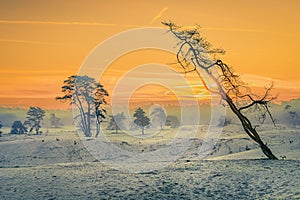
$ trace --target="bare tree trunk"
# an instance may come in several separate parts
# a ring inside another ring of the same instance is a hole
[[[236,106],[233,101],[227,94],[219,82],[212,74],[207,71],[209,70],[205,70],[210,77],[216,84],[218,88],[219,94],[220,94],[222,99],[226,101],[233,113],[237,116],[241,123],[245,131],[249,137],[259,144],[262,151],[269,159],[278,159],[272,152],[264,143],[261,139],[255,128],[253,128],[252,124],[248,118],[241,113],[241,112]]]
[[[39,130],[38,125],[35,125],[36,133],[37,136],[39,133],[38,134]]]
[[[237,116],[241,123],[245,131],[249,137],[259,144],[262,151],[269,159],[278,159],[266,145],[261,139],[259,135],[248,118],[242,114],[241,110],[239,110],[230,97],[225,91],[222,86],[221,84],[211,72],[210,74],[209,68],[205,68],[204,70],[210,78],[214,81],[217,86],[218,90],[217,94],[218,93],[224,101],[226,101],[233,113]],[[223,63],[220,61],[218,61],[214,64],[210,66],[216,65],[220,65]],[[199,76],[201,76],[199,72],[195,71],[197,72]],[[208,88],[207,89],[210,91]]]
[[[87,135],[89,138],[92,134],[91,133],[91,118],[90,114],[91,112],[90,105],[88,102],[88,106],[87,119]]]
[[[97,131],[96,129],[96,133],[95,137],[99,137],[98,136],[100,132],[100,122],[98,118],[97,117],[96,127]]]
[[[78,103],[79,101],[79,107],[78,105],[81,117],[82,125],[82,130],[84,133],[86,137],[87,135],[87,125],[86,118],[83,106],[81,101],[77,93],[75,91],[75,96],[76,96]]]
[[[233,112],[239,119],[240,120],[245,131],[249,137],[259,144],[262,151],[269,159],[278,159],[272,152],[264,143],[261,139],[257,132],[253,127],[251,123],[236,107],[232,101],[231,98],[228,97],[225,99],[228,104]]]

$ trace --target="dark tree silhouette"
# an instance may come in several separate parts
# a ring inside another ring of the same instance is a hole
[[[229,107],[232,111],[239,119],[247,135],[257,143],[258,143],[263,153],[270,159],[277,159],[277,158],[262,140],[257,131],[255,126],[253,126],[247,115],[246,111],[252,111],[259,116],[259,120],[262,124],[268,114],[275,125],[272,115],[270,114],[268,105],[274,98],[269,95],[272,88],[272,84],[260,98],[258,95],[252,94],[250,88],[245,85],[240,79],[239,76],[234,73],[231,67],[226,64],[221,60],[214,60],[207,56],[209,54],[215,56],[220,53],[226,53],[221,49],[213,49],[210,43],[202,37],[199,31],[200,27],[196,26],[192,29],[179,26],[172,22],[162,22],[179,41],[178,43],[179,49],[176,57],[178,63],[185,73],[196,73],[196,74],[202,82],[206,89],[212,93],[220,95],[223,102],[226,102]],[[218,89],[214,90],[210,89],[203,78],[203,75],[207,76],[214,82]],[[215,75],[212,71],[214,69],[218,70],[219,75]],[[201,75],[198,68],[206,74]]]
[[[50,126],[53,128],[59,128],[63,126],[63,123],[62,123],[60,118],[56,117],[57,116],[53,113],[51,113],[50,116]]]
[[[223,127],[231,124],[232,123],[232,119],[227,117],[228,116],[221,116],[219,119],[219,124],[218,125],[219,127]]]
[[[23,125],[21,121],[14,121],[11,128],[10,134],[23,134],[27,132],[27,130],[25,126]]]
[[[136,119],[134,119],[134,123],[141,128],[142,132],[142,135],[144,135],[144,128],[149,125],[150,125],[150,120],[145,114],[145,113],[141,107],[138,107],[135,111],[134,115],[132,116]]]
[[[107,128],[107,130],[115,130],[115,133],[118,134],[118,130],[121,130],[122,126],[124,126],[123,121],[127,118],[124,115],[123,111],[122,113],[117,113],[116,115],[112,115],[110,116],[110,120],[109,124]]]
[[[164,109],[163,109],[160,107],[156,107],[151,111],[150,116],[151,120],[154,121],[158,122],[160,126],[161,131],[162,130],[164,125],[165,125],[166,121],[166,117],[167,117],[165,112]]]
[[[99,134],[101,129],[100,130],[100,126],[103,121],[106,117],[107,112],[105,108],[104,107],[107,103],[105,98],[108,96],[108,92],[106,91],[102,85],[98,84],[96,88],[95,96],[94,101],[95,106],[96,124],[96,138]]]
[[[60,97],[56,97],[56,100],[67,101],[76,106],[80,113],[74,118],[75,121],[78,117],[80,121],[79,125],[81,129],[85,135],[85,136],[90,137],[92,136],[91,127],[94,119],[96,119],[96,137],[100,131],[100,125],[104,118],[105,120],[106,111],[103,106],[106,104],[105,97],[109,95],[102,85],[96,82],[95,79],[87,76],[78,76],[74,75],[69,77],[64,82],[62,87],[62,91],[64,95]]]
[[[296,111],[292,110],[292,106],[290,105],[286,105],[284,109],[288,114],[289,116],[288,115],[289,122],[293,127],[297,127],[295,126],[300,125],[300,116]]]
[[[171,127],[171,128],[175,128],[179,126],[179,121],[177,117],[175,116],[167,116],[166,120],[166,124],[164,125]]]
[[[43,119],[43,118],[45,115],[45,111],[38,107],[30,107],[30,108],[27,113],[27,120],[23,123],[26,124],[30,127],[30,128],[29,132],[31,133],[34,128],[37,136],[39,133],[39,129],[41,128],[40,124]]]
[[[3,126],[0,120],[0,137],[2,137],[2,133],[1,129]]]

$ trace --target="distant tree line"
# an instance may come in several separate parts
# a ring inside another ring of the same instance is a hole
[[[11,128],[9,134],[17,134],[34,133],[35,135],[39,135],[43,133],[40,130],[41,126],[41,122],[42,122],[45,116],[45,111],[39,107],[30,107],[26,114],[26,121],[25,119],[23,123],[21,120],[16,120],[12,123]],[[60,118],[56,117],[54,113],[50,113],[50,127],[53,128],[58,128],[63,126],[63,123],[62,123]],[[0,121],[0,129],[4,126],[2,124]],[[0,130],[0,136],[2,136],[2,131]]]
[[[134,112],[133,116],[134,120],[129,129],[133,130],[136,129],[141,129],[142,136],[143,134],[144,136],[144,131],[152,125],[158,124],[158,125],[161,131],[162,130],[164,126],[175,128],[179,126],[179,122],[177,117],[175,116],[167,116],[165,112],[162,108],[157,107],[150,112],[150,118],[146,115],[145,111],[140,107],[138,107]],[[115,115],[110,115],[110,120],[108,125],[106,129],[115,131],[112,133],[114,133],[118,134],[120,130],[122,130],[126,129],[125,122],[126,118],[124,114],[125,113],[118,113]]]
[[[30,107],[28,111],[27,112],[26,120],[22,123],[21,121],[17,120],[13,122],[10,132],[10,134],[18,134],[31,133],[35,130],[35,134],[38,135],[40,134],[41,122],[43,119],[45,115],[45,111],[42,109],[38,107]]]
[[[83,76],[73,75],[64,80],[63,84],[61,88],[62,96],[56,97],[56,100],[69,103],[75,107],[76,113],[74,119],[77,125],[86,137],[90,137],[94,135],[96,137],[98,136],[101,130],[100,127],[101,123],[107,118],[107,103],[106,99],[109,95],[108,93],[102,84],[98,83],[95,79],[85,75]],[[155,108],[150,115],[153,120],[158,122],[161,129],[162,129],[164,125],[175,127],[178,125],[178,119],[175,117],[167,117],[165,111],[159,108]],[[150,123],[150,118],[147,117],[145,111],[140,107],[138,107],[133,115],[134,119],[133,125],[141,129],[143,135],[145,128],[149,127]],[[108,116],[110,117],[109,123],[106,129],[109,130],[113,130],[116,134],[125,127],[124,122],[126,118],[124,113],[116,113],[118,114]],[[53,116],[51,121],[56,121]]]

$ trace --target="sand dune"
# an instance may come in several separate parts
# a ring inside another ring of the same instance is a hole
[[[264,140],[268,142],[270,147],[278,157],[286,159],[277,161],[266,160],[260,150],[242,131],[238,125],[226,127],[215,147],[204,160],[199,158],[199,150],[205,141],[201,134],[193,138],[189,138],[190,145],[181,157],[174,162],[168,163],[165,167],[142,173],[128,173],[116,170],[92,156],[74,131],[69,130],[51,130],[47,136],[5,135],[0,138],[0,167],[1,191],[0,199],[296,199],[300,198],[299,182],[300,156],[299,133],[297,129],[274,130],[270,128],[261,129],[261,134]],[[124,134],[115,134],[109,135],[111,142],[128,151],[139,152],[150,152],[169,146],[168,142],[174,130],[168,129],[151,138],[131,139]],[[146,167],[144,165],[158,165],[160,161],[137,164],[133,167]],[[180,142],[180,138],[178,138],[177,146],[185,144]],[[131,167],[134,163],[129,163],[126,167]],[[185,131],[190,131],[187,126]],[[202,126],[201,131],[206,130]]]

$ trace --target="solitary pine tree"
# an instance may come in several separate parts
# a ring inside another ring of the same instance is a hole
[[[258,116],[259,122],[263,123],[268,115],[275,125],[274,120],[269,110],[269,103],[274,99],[270,94],[273,85],[266,89],[265,93],[261,96],[252,93],[249,87],[243,83],[238,75],[234,73],[231,67],[219,59],[213,59],[208,56],[209,55],[215,56],[220,53],[222,54],[226,52],[221,49],[215,49],[211,47],[211,45],[199,32],[200,28],[199,26],[189,27],[187,28],[179,26],[172,22],[162,22],[178,40],[178,51],[176,58],[179,66],[183,69],[184,73],[195,73],[206,89],[212,93],[220,96],[223,102],[228,105],[231,110],[237,117],[241,123],[242,126],[247,135],[259,145],[263,153],[270,159],[277,159],[277,157],[273,154],[271,150],[263,141],[247,115],[249,112],[253,112]],[[216,85],[216,89],[209,88],[207,82],[203,79],[203,75],[207,77]],[[213,73],[214,69],[220,73],[218,74]],[[199,70],[201,70],[202,75]]]
[[[27,119],[24,123],[24,124],[28,124],[30,128],[29,132],[33,132],[32,131],[34,128],[37,136],[39,134],[39,130],[41,127],[41,125],[40,124],[43,119],[43,118],[45,115],[45,111],[38,107],[30,107],[30,108],[27,113]]]
[[[79,125],[84,134],[88,137],[92,136],[91,128],[92,124],[96,121],[96,137],[100,131],[100,125],[104,118],[105,120],[106,111],[103,105],[107,104],[105,99],[108,94],[102,85],[96,82],[95,79],[88,76],[78,76],[74,75],[67,78],[64,82],[62,89],[63,96],[59,97],[56,97],[56,100],[67,101],[74,105],[79,110],[79,114],[73,119],[79,119]]]
[[[144,128],[149,125],[150,125],[150,120],[146,115],[145,117],[145,113],[141,107],[138,107],[135,112],[133,116],[135,119],[134,118],[134,123],[141,128],[142,132],[142,135],[144,135]]]
[[[124,113],[117,113],[116,115],[112,115],[110,116],[110,120],[109,124],[107,128],[107,130],[113,130],[117,131],[114,133],[118,134],[118,130],[121,130],[122,126],[124,126],[123,121],[127,118],[124,115]]]

